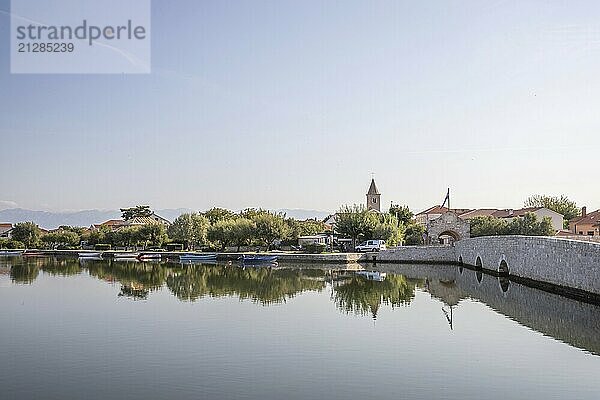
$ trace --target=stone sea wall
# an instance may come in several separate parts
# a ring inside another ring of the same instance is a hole
[[[457,242],[455,246],[455,260],[461,259],[466,264],[478,266],[478,259],[483,269],[499,272],[503,262],[510,275],[553,284],[600,294],[600,244],[595,243],[556,239],[547,237],[503,236],[473,238]]]
[[[596,243],[543,237],[515,236],[496,236],[465,239],[457,242],[452,246],[441,246],[401,247],[384,251],[377,254],[367,254],[367,261],[384,262],[417,263],[463,263],[503,274],[507,273],[512,276],[600,295],[600,244]]]
[[[433,263],[451,263],[456,262],[455,251],[454,247],[450,246],[404,246],[384,251],[377,253],[366,253],[365,256],[368,261],[387,262],[399,262],[416,263],[420,262]]]

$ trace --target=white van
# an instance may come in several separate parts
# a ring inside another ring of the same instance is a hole
[[[386,248],[385,241],[383,240],[368,240],[355,247],[356,252],[373,252],[383,250],[387,249]]]

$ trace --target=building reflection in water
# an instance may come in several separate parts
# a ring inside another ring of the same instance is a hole
[[[331,299],[341,312],[377,318],[381,307],[399,308],[409,305],[419,290],[442,302],[441,314],[448,322],[450,329],[455,328],[453,317],[460,309],[461,301],[474,299],[523,325],[576,347],[600,354],[600,306],[579,301],[512,282],[506,277],[496,277],[461,267],[438,265],[380,265],[377,269],[388,274],[382,282],[370,281],[356,275],[356,268],[347,269],[331,266],[320,268],[241,268],[235,265],[190,265],[130,262],[98,261],[81,262],[71,259],[41,258],[19,258],[0,259],[0,268],[7,271],[14,284],[32,284],[43,274],[66,277],[86,273],[90,276],[112,284],[120,284],[120,297],[136,300],[147,300],[153,291],[167,290],[182,301],[193,302],[206,297],[236,297],[262,305],[282,303],[305,291],[321,292],[329,286]]]

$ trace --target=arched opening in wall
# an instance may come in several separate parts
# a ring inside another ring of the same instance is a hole
[[[509,290],[510,284],[510,280],[505,276],[501,276],[498,278],[500,287],[503,293],[505,293]]]
[[[463,259],[462,255],[460,256],[459,256],[458,260],[458,264],[462,266],[463,265],[464,265]]]
[[[475,265],[478,269],[482,269],[482,261],[481,257],[477,256],[477,257]]]
[[[509,274],[509,270],[507,262],[504,260],[502,260],[499,265],[498,270],[499,275],[504,276],[508,276]]]
[[[460,236],[457,232],[449,230],[447,230],[438,235],[438,240],[440,244],[447,245],[451,245],[455,243],[456,241],[460,240]]]

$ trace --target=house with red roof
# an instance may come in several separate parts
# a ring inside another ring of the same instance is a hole
[[[582,208],[581,216],[575,218],[569,221],[569,231],[574,235],[596,236],[600,236],[600,209],[587,214],[586,206]]]
[[[0,223],[0,238],[10,238],[10,232],[12,231],[13,225],[12,223]]]

